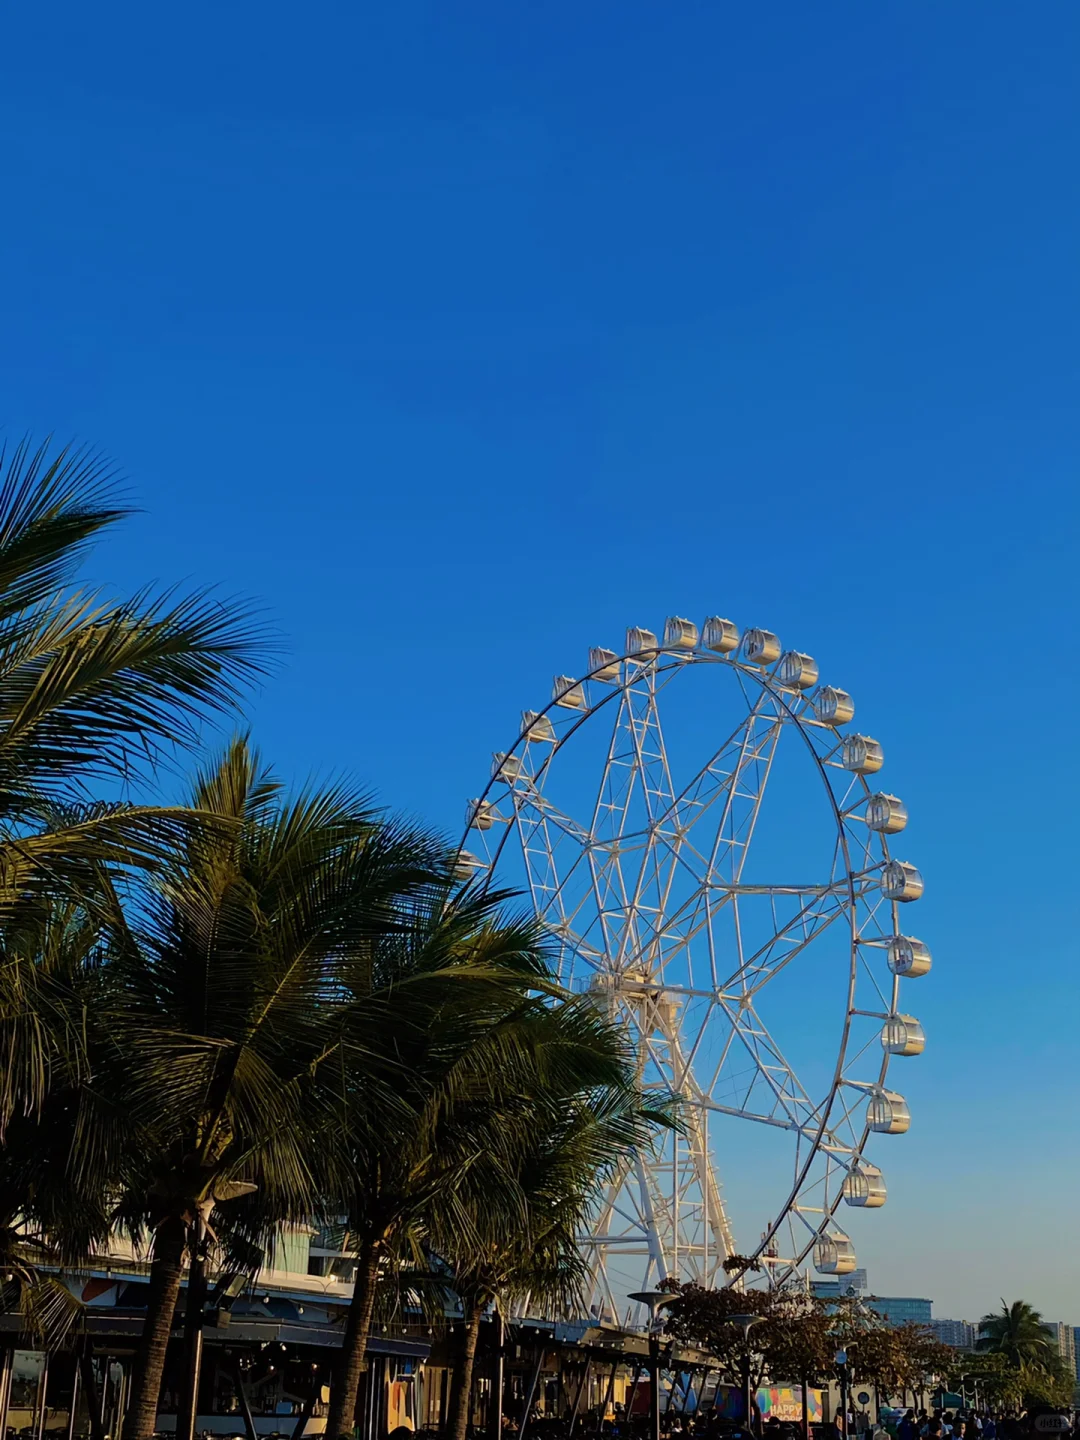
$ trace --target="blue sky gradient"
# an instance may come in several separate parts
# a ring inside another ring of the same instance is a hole
[[[94,558],[95,574],[123,589],[153,578],[220,583],[263,602],[285,632],[289,660],[254,705],[256,737],[288,776],[350,770],[399,807],[453,830],[524,709],[545,700],[553,673],[581,669],[588,644],[617,644],[626,626],[717,612],[774,629],[857,697],[860,724],[886,744],[886,779],[913,812],[904,847],[928,877],[915,931],[933,944],[936,966],[916,997],[929,1048],[904,1076],[915,1120],[907,1138],[885,1142],[891,1201],[857,1237],[876,1290],[933,1297],[937,1315],[970,1317],[1021,1294],[1054,1318],[1080,1323],[1076,876],[1077,752],[1076,569],[1080,208],[1076,183],[1078,11],[1061,4],[1027,8],[990,0],[867,5],[568,3],[194,4],[174,13],[122,2],[94,11],[64,1],[6,17],[1,425],[86,440],[118,459],[145,511]]]

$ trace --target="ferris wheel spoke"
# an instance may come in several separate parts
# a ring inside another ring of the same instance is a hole
[[[878,1059],[881,1053],[881,1032],[876,1027],[850,1056],[846,1057],[841,1078],[846,1081],[854,1078],[854,1073],[859,1064],[866,1056],[871,1055]],[[880,1067],[876,1065],[871,1068],[875,1070]],[[860,1012],[864,1017],[867,1012]]]
[[[686,826],[678,826],[680,833],[673,836],[665,833],[662,822],[653,829],[654,845],[643,850],[633,894],[623,902],[646,934],[639,936],[639,949],[646,950],[648,943],[647,931],[652,930],[654,943],[660,943],[660,918],[668,914],[672,890],[679,867],[684,867],[695,882],[715,864],[717,841],[713,845],[708,861],[686,838]],[[739,793],[739,781],[752,762],[765,761],[765,768],[752,793],[744,790],[744,798],[750,801],[751,812],[743,827],[743,838],[731,837],[742,849],[736,868],[741,871],[760,804],[779,729],[771,714],[765,731],[752,745],[754,716],[737,728],[719,757],[737,741],[738,761],[720,776],[715,776],[715,762],[701,773],[688,801],[688,791],[670,805],[667,819],[683,804],[697,806],[697,813],[689,818],[690,823],[699,818],[718,797],[725,796],[724,810],[718,830],[719,836],[730,819],[732,802]],[[658,718],[652,716],[657,738],[657,753],[663,753]],[[689,902],[700,910],[707,899],[699,892]],[[662,936],[669,942],[674,929],[669,915]],[[708,775],[714,779],[710,795],[700,793]],[[624,960],[629,926],[623,925],[621,952]],[[662,862],[656,847],[661,844],[667,851],[667,862]],[[684,940],[678,948],[688,956],[688,943]],[[697,860],[701,870],[695,870],[690,857]],[[707,923],[709,914],[706,904],[703,923]],[[710,954],[710,964],[715,976],[715,965]]]
[[[675,1092],[681,1094],[689,1088],[697,1088],[694,1067],[698,1059],[698,1053],[714,1026],[711,1019],[714,1007],[710,997],[710,1001],[699,1021],[696,1035],[687,1029],[685,1020],[679,1035],[673,1035],[673,1055],[677,1056],[677,1063],[673,1066]],[[690,1042],[688,1047],[682,1046],[681,1037],[684,1033]],[[665,995],[670,995],[671,991],[665,990]]]
[[[587,835],[555,807],[532,791],[514,791],[513,796],[518,839],[534,904],[541,911],[554,907],[561,910],[564,887],[586,853]],[[560,864],[569,847],[571,856],[569,864]]]
[[[831,1127],[823,1133],[821,1141],[816,1148],[830,1162],[844,1168],[850,1165],[858,1157],[858,1146],[842,1139],[836,1131],[836,1127]]]
[[[652,667],[645,667],[621,694],[593,818],[593,835],[590,859],[598,907],[603,911],[615,968],[624,968],[635,954],[650,969],[646,942],[640,932],[648,927],[650,914],[662,915],[665,889],[652,848],[652,820],[658,801],[666,806],[671,792],[670,775],[656,705],[656,673]],[[631,879],[626,874],[627,856],[637,852],[637,875]],[[645,813],[642,822],[630,821],[635,798]]]
[[[602,945],[594,945],[589,943],[584,936],[574,931],[568,922],[551,920],[540,916],[540,923],[544,929],[582,959],[594,969],[599,971],[606,968],[607,955]]]
[[[865,1102],[870,1086],[864,1089],[862,1084],[857,1082],[853,1084],[850,1080],[842,1079],[837,1089],[835,1102],[839,1107],[839,1115],[832,1119],[832,1130],[837,1130],[844,1125],[848,1126],[853,1136],[857,1136],[864,1127],[853,1122],[853,1116]]]
[[[746,958],[740,970],[732,973],[718,989],[726,993],[742,982],[744,994],[752,999],[777,975],[802,954],[839,919],[847,916],[846,895],[842,888],[827,893],[835,902],[827,908],[820,908],[825,894],[815,895],[813,903],[804,906],[788,921],[780,926],[768,940]],[[781,945],[789,946],[780,955],[774,955],[774,951]]]
[[[747,1111],[749,1099],[760,1079],[773,1099],[772,1115],[782,1109],[791,1129],[820,1128],[820,1106],[815,1106],[776,1042],[752,1006],[743,1002],[737,1007],[724,1005],[733,1032],[742,1043],[756,1068],[746,1092],[742,1108]],[[722,1077],[722,1072],[718,1067],[708,1091],[714,1098]]]
[[[629,721],[632,714],[630,698],[624,689],[616,708],[612,733],[590,824],[590,833],[596,840],[605,839],[617,842],[624,834],[628,812],[633,796],[634,782],[637,772],[637,754]]]
[[[705,857],[688,845],[686,837],[690,829],[719,797],[724,798],[721,816],[705,873],[715,866],[718,842],[731,819],[733,801],[739,793],[739,781],[748,771],[751,762],[766,762],[752,795],[750,817],[743,827],[743,839],[732,834],[730,843],[741,845],[743,851],[735,867],[740,871],[745,859],[779,732],[779,728],[772,719],[756,745],[751,744],[754,716],[748,720],[738,727],[718,756],[724,756],[733,746],[738,757],[729,770],[717,775],[708,767],[701,773],[693,800],[687,800],[687,791],[677,799],[671,794],[667,812],[650,827],[655,842],[643,854],[631,903],[635,909],[652,908],[658,917],[664,914],[679,867],[684,864],[693,879],[702,879],[690,863],[690,857],[696,854],[700,864]],[[662,736],[655,712],[653,717],[658,747],[662,753]],[[675,815],[675,833],[666,833],[663,823]],[[680,804],[685,812],[692,803],[697,813],[680,818]],[[667,850],[667,859],[662,864],[657,848],[657,842]],[[707,777],[712,777],[711,793],[701,793]],[[670,779],[665,760],[664,773],[665,784],[670,792]]]
[[[757,799],[760,787],[748,782],[753,787],[739,796],[739,785],[746,782],[750,767],[770,763],[783,723],[774,713],[763,708],[760,700],[740,722],[706,764],[677,796],[673,796],[668,811],[658,817],[657,828],[681,837],[690,833],[718,802],[722,803],[716,831],[722,835],[732,821],[732,806],[736,798]]]
[[[635,1217],[626,1214],[619,1204],[620,1197],[624,1194],[628,1194],[632,1197],[632,1192],[625,1191],[625,1181],[631,1167],[631,1161],[628,1156],[620,1164],[606,1188],[603,1199],[598,1207],[592,1231],[586,1233],[586,1239],[595,1244],[610,1230],[613,1215],[617,1215],[627,1224],[641,1226],[640,1213]]]
[[[615,839],[623,837],[635,795],[643,807],[648,825],[654,821],[657,802],[665,806],[671,796],[671,781],[656,702],[657,676],[654,666],[643,666],[623,688],[616,713],[607,759],[593,816],[592,833],[598,837],[607,835]]]
[[[881,988],[876,974],[868,962],[866,951],[866,947],[860,947],[858,961],[859,972],[863,977],[865,982],[869,983],[881,1006],[883,1011],[890,1013],[894,1007],[891,997],[887,997]]]
[[[542,915],[553,912],[558,915],[558,927],[571,943],[583,944],[583,937],[574,936],[574,925],[579,914],[591,903],[595,908],[608,954],[617,948],[611,927],[613,878],[619,878],[618,855],[600,852],[590,843],[588,835],[549,803],[537,806],[531,795],[529,806],[522,805],[519,815],[519,828],[525,862],[535,906]],[[573,843],[569,863],[559,871],[558,858],[563,852],[567,840]],[[591,947],[583,947],[582,953],[595,964],[599,964]],[[572,886],[581,876],[580,893],[574,897]],[[558,841],[552,841],[550,825],[557,825]]]
[[[771,939],[745,960],[740,968],[721,983],[713,976],[716,990],[725,990],[735,983],[741,975],[753,971],[768,954],[771,947],[788,938],[798,926],[804,932],[795,953],[802,950],[843,911],[852,891],[866,882],[845,878],[835,882],[820,884],[744,885],[728,884],[703,886],[688,896],[662,923],[647,921],[650,940],[660,944],[667,942],[670,947],[665,959],[685,951],[697,935],[704,932],[711,943],[712,939],[711,927],[720,909],[738,896],[762,896],[771,898],[808,896],[810,901],[789,920],[778,927]],[[814,907],[830,897],[838,904],[827,912],[821,912]]]
[[[587,895],[575,895],[568,887],[568,877],[560,878],[550,866],[546,872],[539,874],[530,871],[529,882],[534,909],[545,928],[559,940],[561,949],[558,977],[563,984],[570,984],[574,977],[574,958],[579,956],[595,970],[603,967],[606,955],[602,919],[594,910],[590,916]],[[589,922],[584,930],[574,928],[581,915]],[[594,927],[600,931],[594,944],[588,937]],[[562,962],[569,956],[569,965]]]
[[[591,840],[589,832],[571,817],[567,815],[534,785],[519,780],[511,791],[515,809],[520,816],[535,810],[538,819],[542,819],[582,847],[587,847]]]
[[[801,1128],[797,1122],[788,1118],[762,1112],[753,1111],[747,1108],[733,1105],[726,1105],[714,1099],[706,1099],[694,1102],[710,1112],[744,1120],[782,1130],[796,1132]]]
[[[710,881],[727,861],[730,865],[733,880],[738,880],[745,865],[783,725],[775,716],[762,714],[754,710],[740,728],[738,743],[730,742],[733,758],[727,771],[718,763],[727,758],[727,750],[720,751],[704,772],[703,780],[712,779],[712,787],[695,799],[698,813],[685,819],[679,817],[677,832],[685,835],[720,801],[720,811],[702,878]],[[738,801],[743,802],[740,812],[735,809]]]

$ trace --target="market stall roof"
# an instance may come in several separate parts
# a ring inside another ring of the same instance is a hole
[[[327,1349],[341,1349],[344,1326],[306,1324],[294,1321],[237,1317],[226,1326],[208,1325],[203,1326],[203,1343],[236,1346],[258,1346],[271,1343]],[[145,1312],[114,1307],[96,1311],[91,1310],[83,1318],[80,1334],[96,1340],[123,1340],[137,1341],[141,1334]],[[430,1350],[429,1342],[386,1335],[373,1335],[368,1342],[369,1353],[425,1360]],[[18,1333],[22,1329],[19,1315],[0,1315],[0,1334]]]

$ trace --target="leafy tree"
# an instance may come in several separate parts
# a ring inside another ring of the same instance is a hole
[[[750,1331],[754,1367],[751,1376],[754,1389],[766,1381],[823,1383],[835,1375],[834,1354],[840,1345],[849,1351],[852,1372],[864,1381],[890,1393],[924,1385],[931,1374],[942,1373],[954,1353],[917,1325],[891,1326],[862,1303],[844,1298],[822,1300],[799,1289],[736,1290],[729,1287],[713,1291],[692,1285],[670,1286],[679,1297],[667,1309],[667,1331],[676,1337],[709,1350],[732,1378],[740,1375],[744,1345],[741,1328],[731,1323],[732,1314],[759,1314],[763,1319]]]
[[[1052,1352],[1046,1359],[1036,1364],[1026,1364],[1020,1367],[1018,1378],[1024,1407],[1029,1410],[1042,1407],[1066,1410],[1072,1409],[1076,1377],[1064,1358]]]
[[[755,1390],[767,1379],[801,1382],[804,1378],[814,1383],[833,1373],[834,1338],[831,1331],[831,1318],[822,1301],[800,1289],[709,1289],[693,1283],[667,1283],[675,1298],[665,1307],[665,1331],[675,1338],[707,1350],[732,1381],[741,1375],[745,1346],[742,1327],[731,1323],[734,1315],[754,1314],[762,1317],[750,1332],[753,1361],[751,1384]]]
[[[887,1395],[925,1387],[933,1376],[945,1374],[954,1353],[922,1327],[911,1323],[893,1326],[864,1313],[864,1322],[850,1338],[852,1368],[859,1380],[868,1382]]]

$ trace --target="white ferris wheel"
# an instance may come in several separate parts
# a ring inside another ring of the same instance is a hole
[[[525,890],[554,945],[562,984],[596,993],[631,1029],[645,1084],[679,1099],[683,1133],[664,1135],[651,1153],[634,1155],[608,1188],[582,1244],[591,1266],[593,1314],[618,1314],[628,1294],[671,1276],[707,1284],[789,1284],[810,1264],[827,1277],[851,1274],[857,1261],[844,1217],[885,1204],[886,1179],[864,1153],[871,1135],[902,1135],[909,1127],[908,1105],[886,1081],[891,1060],[923,1052],[923,1027],[900,1007],[900,980],[924,976],[932,965],[928,947],[908,930],[909,905],[924,892],[919,870],[890,854],[890,839],[904,830],[908,813],[899,798],[874,787],[884,756],[880,742],[851,728],[856,706],[847,692],[818,682],[818,665],[807,653],[783,649],[775,634],[710,616],[702,626],[672,616],[660,638],[646,629],[629,629],[623,654],[594,647],[583,677],[557,676],[546,708],[525,712],[514,743],[494,755],[490,782],[468,808],[469,839],[460,866]]]

